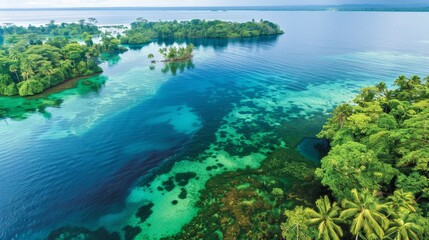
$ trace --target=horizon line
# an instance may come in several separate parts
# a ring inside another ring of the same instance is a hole
[[[429,3],[420,3],[416,4],[329,4],[301,5],[297,4],[281,5],[266,5],[230,6],[122,6],[100,7],[89,7],[85,6],[79,7],[26,7],[4,8],[0,8],[0,10],[62,10],[89,9],[87,10],[96,9],[128,9],[126,10],[135,9],[223,9],[225,8],[245,10],[255,8],[264,8],[268,9],[279,8],[300,8],[323,7],[378,7],[401,8],[429,7]]]

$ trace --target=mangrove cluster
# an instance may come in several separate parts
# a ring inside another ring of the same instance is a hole
[[[231,22],[216,20],[211,21],[196,19],[189,21],[168,21],[150,22],[144,19],[140,19],[131,24],[131,29],[126,31],[124,36],[120,37],[123,44],[130,44],[132,45],[148,43],[156,39],[173,39],[200,38],[240,38],[260,36],[275,35],[282,34],[283,32],[278,25],[261,19],[259,22],[253,21],[242,23]]]
[[[429,239],[428,203],[429,193],[429,77],[425,79],[425,84],[417,75],[410,78],[401,75],[394,83],[398,88],[390,91],[383,82],[371,87],[363,88],[351,104],[341,104],[333,111],[333,116],[328,121],[318,136],[330,140],[332,148],[327,156],[321,160],[321,167],[316,170],[316,175],[332,194],[316,201],[316,209],[297,207],[291,211],[286,211],[287,221],[282,224],[283,236],[287,239],[355,239]]]

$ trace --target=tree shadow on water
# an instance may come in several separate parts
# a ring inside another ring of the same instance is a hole
[[[186,70],[191,70],[195,68],[195,66],[191,58],[187,60],[170,62],[166,62],[162,63],[165,65],[161,68],[161,72],[165,74],[172,74],[170,75],[175,76],[179,73],[183,73]],[[153,62],[149,67],[150,70],[155,70],[156,68],[155,64]]]
[[[197,48],[203,47],[204,48],[211,48],[221,51],[225,49],[230,45],[235,45],[239,44],[247,47],[260,46],[266,44],[270,44],[274,43],[279,39],[280,35],[271,35],[269,36],[264,36],[244,38],[195,38],[177,39],[173,38],[159,39],[155,42],[159,45],[164,45],[168,47],[173,45],[177,43],[178,44],[193,44]]]
[[[26,119],[31,115],[37,113],[42,114],[43,118],[50,119],[53,113],[49,112],[49,108],[60,108],[66,96],[73,95],[88,96],[92,94],[99,94],[107,81],[107,76],[100,75],[87,78],[80,78],[73,80],[67,81],[48,90],[38,95],[27,97],[0,97],[0,121],[7,123],[7,119],[16,120],[22,120]]]

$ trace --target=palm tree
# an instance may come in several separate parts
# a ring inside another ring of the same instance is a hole
[[[52,73],[53,75],[54,71],[51,64],[49,63],[45,63],[43,64],[42,65],[39,70],[43,75],[48,76],[48,81],[50,85],[51,83],[50,78]]]
[[[308,225],[308,217],[303,207],[299,206],[294,208],[293,210],[286,210],[285,213],[287,221],[281,224],[282,235],[285,239],[308,240],[312,239],[316,232],[314,228]]]
[[[409,89],[413,89],[420,86],[418,85],[421,85],[421,80],[419,76],[415,75],[410,79],[409,79],[408,83],[408,87]]]
[[[387,198],[388,202],[385,204],[390,208],[397,212],[403,212],[405,211],[416,212],[416,208],[414,207],[418,204],[416,202],[413,194],[409,192],[405,192],[401,189],[399,190],[394,191],[393,195],[392,195]]]
[[[406,76],[402,75],[398,77],[394,82],[394,84],[400,88],[400,90],[402,90],[406,88],[407,86],[408,78],[407,80]]]
[[[195,48],[195,47],[192,43],[188,45],[187,44],[186,51],[187,55],[191,55],[193,51]]]
[[[91,55],[88,51],[85,55],[86,59],[87,66],[88,66],[88,62],[91,57]]]
[[[9,68],[10,72],[15,73],[16,77],[19,83],[20,79],[19,76],[17,72],[18,72],[18,66],[14,64],[11,64]]]
[[[383,239],[384,235],[384,231],[389,227],[389,221],[385,215],[382,213],[386,211],[386,206],[378,202],[376,196],[376,191],[370,192],[367,188],[360,194],[355,188],[351,191],[352,193],[351,200],[345,199],[342,204],[344,209],[341,213],[340,218],[345,219],[353,218],[351,227],[350,232],[357,237],[354,238],[357,240],[362,233],[363,232],[366,238],[370,239],[375,237]]]
[[[387,87],[386,83],[382,82],[378,83],[374,86],[377,88],[379,96],[380,96],[379,100],[382,106],[383,106],[384,112],[388,112],[388,102],[390,99],[392,95],[392,91],[388,90]]]
[[[339,218],[340,210],[335,201],[332,205],[329,199],[326,195],[324,197],[316,201],[316,205],[318,212],[312,209],[308,208],[305,210],[309,218],[309,224],[318,224],[319,235],[318,236],[319,239],[330,240],[339,240],[343,236],[343,232],[341,228],[338,224],[345,222]]]
[[[68,60],[64,60],[60,61],[60,67],[62,71],[63,72],[72,68],[72,63],[71,61],[67,59]]]
[[[333,112],[333,119],[334,121],[338,121],[340,124],[340,129],[344,128],[343,127],[343,125],[347,118],[348,117],[352,114],[352,107],[348,104],[342,104],[338,106],[337,107]]]
[[[30,76],[34,75],[34,72],[30,64],[26,63],[22,65],[21,70],[21,75],[23,76],[24,80],[28,80],[30,77]]]
[[[429,87],[429,76],[427,76],[424,78],[426,87]]]
[[[154,57],[155,56],[151,53],[149,54],[148,55],[148,59],[153,59]]]
[[[9,54],[9,58],[12,60],[16,61],[20,60],[20,56],[21,57],[19,52],[17,51],[10,51]]]
[[[362,88],[359,95],[357,97],[355,101],[360,102],[369,102],[373,101],[376,96],[378,89],[375,87],[364,87],[366,88]]]
[[[159,51],[160,54],[164,56],[165,59],[167,56],[167,50],[168,52],[167,48],[160,48]]]
[[[378,83],[374,86],[377,88],[378,92],[379,93],[384,95],[384,96],[388,95],[386,94],[388,90],[387,91],[387,87],[386,83],[382,82]]]
[[[64,75],[66,78],[69,74],[70,69],[71,69],[73,68],[71,60],[67,59],[66,60],[62,60],[59,62],[59,66],[61,71]]]
[[[418,240],[422,239],[421,236],[424,230],[423,229],[419,224],[417,224],[418,221],[415,214],[411,213],[400,214],[399,218],[394,219],[391,224],[391,226],[386,232],[386,236],[392,239],[397,240]]]
[[[178,50],[178,53],[177,54],[179,58],[186,58],[188,54],[187,55],[187,51],[184,47],[180,47]]]

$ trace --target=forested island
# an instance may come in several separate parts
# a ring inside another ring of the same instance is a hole
[[[316,170],[316,175],[323,185],[329,189],[330,193],[316,201],[316,209],[299,206],[290,211],[286,211],[287,221],[282,224],[282,236],[287,239],[429,239],[429,221],[427,217],[429,197],[429,77],[425,78],[425,84],[418,75],[408,78],[401,76],[394,81],[397,89],[389,90],[384,82],[379,83],[372,87],[363,88],[351,104],[340,104],[333,112],[333,117],[329,119],[318,136],[329,139],[332,148],[327,156],[322,159],[321,167]]]
[[[176,47],[176,46],[168,48],[160,48],[158,52],[164,57],[163,63],[164,62],[171,62],[187,60],[191,58],[192,56],[193,51],[195,47],[192,43],[188,45],[183,47]],[[151,59],[155,56],[153,54],[149,54],[147,58]]]
[[[143,44],[157,39],[170,38],[234,38],[283,34],[278,25],[267,21],[240,23],[226,22],[218,20],[210,21],[195,19],[190,21],[152,22],[141,19],[131,24],[131,29],[126,31],[124,36],[113,36],[108,32],[103,33],[96,24],[97,20],[93,18],[86,20],[81,20],[77,23],[65,23],[57,24],[53,21],[43,26],[31,26],[25,27],[8,24],[0,29],[0,43],[5,43],[0,46],[0,95],[7,96],[31,96],[42,92],[52,86],[58,85],[66,80],[102,72],[99,66],[100,61],[99,57],[100,53],[121,53],[128,50],[121,44]],[[166,61],[173,61],[189,59],[195,47],[191,44],[186,47],[161,48],[160,52],[164,57]],[[101,43],[94,43],[93,36],[100,38]]]
[[[213,20],[211,21],[196,19],[189,21],[167,21],[151,22],[140,18],[138,21],[131,23],[131,29],[126,31],[124,36],[121,37],[121,43],[126,44],[135,45],[147,43],[152,41],[155,39],[177,39],[200,38],[242,38],[283,34],[283,32],[277,24],[262,19],[258,22],[254,20],[244,23],[240,23],[217,20]]]

